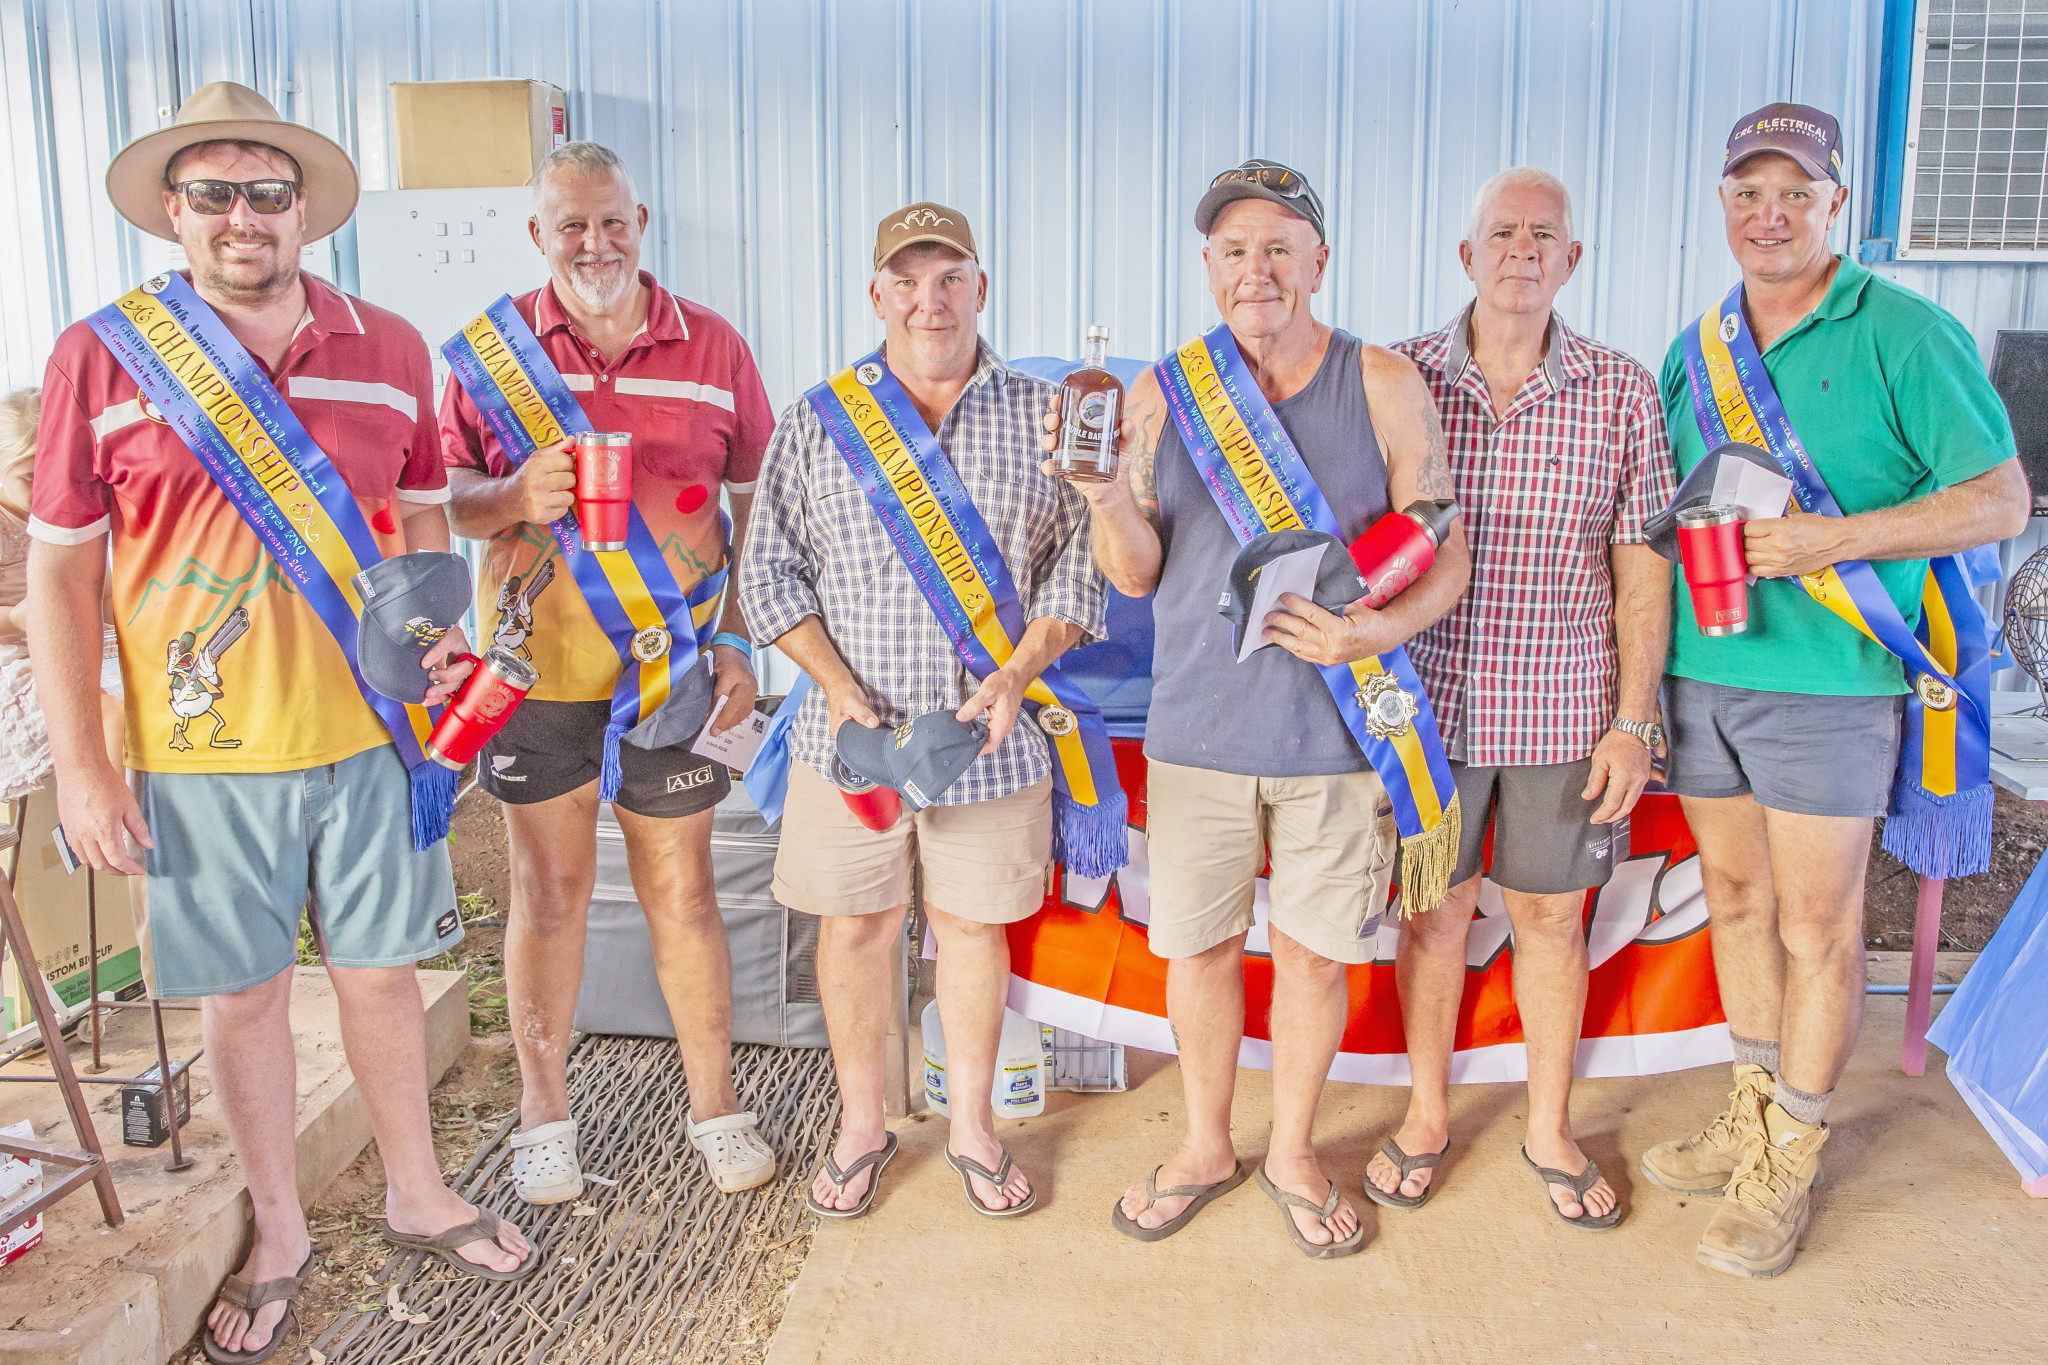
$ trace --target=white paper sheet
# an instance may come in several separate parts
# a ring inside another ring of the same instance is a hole
[[[719,713],[730,698],[720,696],[704,729],[691,746],[691,752],[719,761],[736,770],[745,771],[764,741],[771,718],[753,710],[740,724],[721,734],[711,733]]]
[[[1255,582],[1254,596],[1237,657],[1240,662],[1273,643],[1263,638],[1265,616],[1277,608],[1279,596],[1289,591],[1312,601],[1321,561],[1326,547],[1312,546],[1277,557],[1263,566]]]
[[[1793,486],[1792,481],[1780,474],[1741,458],[1723,458],[1717,466],[1711,500],[1715,504],[1733,504],[1739,508],[1744,520],[1774,519],[1784,515]]]

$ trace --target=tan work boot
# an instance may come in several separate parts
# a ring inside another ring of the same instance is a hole
[[[1671,1140],[1646,1151],[1640,1160],[1640,1168],[1652,1183],[1676,1193],[1688,1195],[1720,1195],[1740,1163],[1741,1154],[1752,1129],[1760,1132],[1755,1117],[1775,1093],[1775,1078],[1761,1066],[1737,1062],[1734,1068],[1736,1083],[1728,1108],[1704,1130],[1687,1138]]]
[[[1788,1269],[1811,1220],[1811,1189],[1819,1172],[1819,1153],[1830,1132],[1824,1125],[1803,1125],[1774,1102],[1761,1107],[1762,1133],[1751,1132],[1742,1165],[1728,1183],[1726,1195],[1702,1237],[1696,1252],[1698,1261],[1712,1268],[1743,1277],[1772,1277]]]

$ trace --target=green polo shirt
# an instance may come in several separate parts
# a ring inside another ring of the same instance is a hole
[[[2009,419],[1968,332],[1952,313],[1844,257],[1821,304],[1764,352],[1763,364],[1790,421],[1845,515],[1895,506],[1979,475],[2016,456]],[[1708,637],[1700,634],[1682,578],[1678,576],[1669,673],[1722,685],[1814,695],[1891,695],[1906,692],[1903,667],[1896,657],[1810,598],[1795,579],[1760,579],[1749,588],[1749,628],[1738,636]],[[1707,450],[1692,405],[1680,340],[1667,351],[1661,383],[1671,444],[1681,477],[1703,460]],[[1874,561],[1873,567],[1909,626],[1918,625],[1926,560]]]

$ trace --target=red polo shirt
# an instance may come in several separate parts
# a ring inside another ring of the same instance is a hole
[[[126,697],[128,767],[151,772],[274,772],[319,767],[391,741],[356,687],[339,646],[219,487],[83,320],[61,334],[48,365],[42,399],[29,534],[46,542],[74,546],[111,533],[111,591]],[[431,369],[424,340],[405,320],[302,274],[309,310],[271,381],[353,492],[385,554],[404,553],[402,502],[440,504],[448,498],[433,418]]]
[[[638,278],[652,291],[646,323],[614,365],[577,331],[549,285],[513,301],[596,429],[633,434],[633,500],[685,592],[724,562],[718,490],[751,493],[775,419],[748,345],[720,315],[668,292],[643,270]],[[584,602],[548,528],[520,522],[491,542],[478,586],[478,620],[494,641],[527,656],[541,675],[530,696],[540,700],[591,701],[610,698],[621,667],[619,657]],[[509,459],[459,383],[450,380],[443,393],[439,418],[445,463],[502,477],[513,472]]]

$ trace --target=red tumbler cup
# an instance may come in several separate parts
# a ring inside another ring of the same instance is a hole
[[[873,782],[855,773],[835,757],[833,763],[833,780],[840,789],[844,801],[862,825],[876,832],[887,831],[895,825],[901,813],[901,797],[897,792]]]
[[[598,553],[625,550],[632,494],[632,438],[628,432],[589,432],[576,435],[573,448],[575,467],[575,507],[584,548]]]
[[[1747,572],[1741,512],[1735,505],[1692,506],[1679,512],[1676,519],[1679,548],[1699,630],[1705,635],[1718,637],[1740,634],[1747,628]]]
[[[431,760],[458,771],[474,758],[485,742],[498,732],[539,678],[536,670],[516,654],[501,646],[492,646],[480,660],[475,654],[459,655],[449,663],[467,660],[477,665],[443,711],[428,740],[426,750]]]
[[[1451,523],[1459,514],[1456,504],[1419,501],[1400,512],[1390,512],[1378,520],[1347,548],[1368,589],[1363,604],[1377,611],[1431,568],[1435,553]]]

